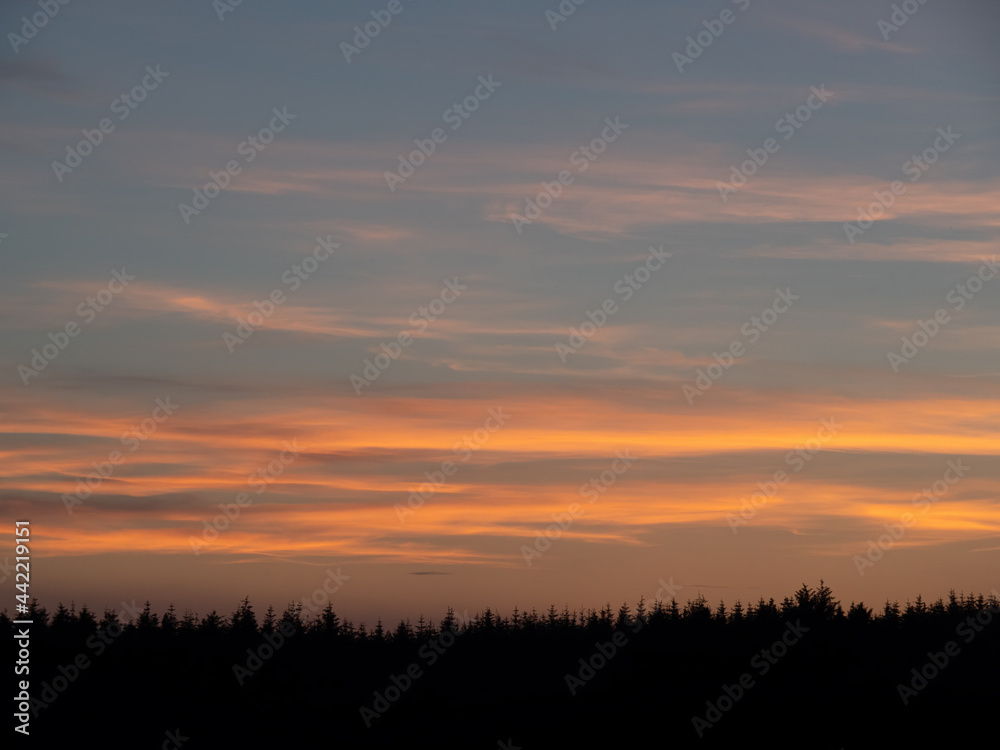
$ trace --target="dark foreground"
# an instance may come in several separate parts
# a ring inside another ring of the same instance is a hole
[[[267,748],[307,742],[333,748],[600,748],[642,744],[666,747],[741,747],[745,745],[818,748],[901,746],[996,746],[1000,700],[1000,603],[995,596],[952,596],[932,604],[887,605],[876,612],[854,604],[846,613],[825,588],[803,587],[794,597],[727,610],[709,609],[703,600],[582,613],[516,614],[502,618],[489,611],[468,619],[451,613],[440,623],[366,632],[340,620],[330,608],[310,620],[296,606],[260,621],[245,601],[230,618],[158,616],[147,609],[125,625],[112,611],[97,619],[87,611],[33,612],[30,738],[16,734],[10,746],[58,748],[80,743],[132,748]],[[2,616],[0,632],[9,642],[17,627]]]

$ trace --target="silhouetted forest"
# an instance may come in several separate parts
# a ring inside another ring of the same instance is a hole
[[[330,605],[314,616],[304,617],[302,603],[258,613],[245,598],[229,616],[143,609],[125,623],[115,612],[60,606],[52,613],[32,602],[32,738],[46,748],[87,735],[131,748],[272,747],[285,742],[318,741],[329,747],[518,748],[606,747],[650,742],[671,747],[732,747],[745,743],[818,748],[874,747],[895,740],[920,748],[940,739],[954,746],[997,737],[996,711],[1000,703],[1000,603],[996,595],[951,594],[936,601],[888,602],[876,609],[855,602],[844,608],[822,582],[783,599],[713,606],[701,595],[682,604],[673,599],[583,611],[558,610],[500,613],[487,609],[470,617],[449,609],[438,622],[423,619],[369,627],[340,618]],[[0,635],[10,640],[15,627],[6,613],[0,616]]]

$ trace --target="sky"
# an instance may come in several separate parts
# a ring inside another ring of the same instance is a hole
[[[0,496],[6,521],[31,520],[32,595],[98,609],[150,598],[155,609],[231,612],[245,595],[261,610],[310,596],[340,571],[332,606],[354,621],[442,616],[445,609],[582,608],[653,598],[778,599],[822,578],[847,605],[995,588],[1000,541],[998,216],[1000,136],[1000,8],[987,1],[844,2],[729,0],[617,3],[431,1],[97,3],[0,2]],[[10,543],[0,576],[12,586]]]

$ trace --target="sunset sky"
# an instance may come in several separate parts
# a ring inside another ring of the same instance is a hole
[[[35,2],[0,3],[0,498],[7,520],[31,519],[34,593],[47,607],[72,600],[101,610],[128,599],[229,613],[246,594],[259,611],[309,595],[337,568],[349,577],[332,598],[335,609],[358,622],[485,608],[595,607],[653,597],[671,580],[678,598],[779,598],[822,577],[846,605],[995,588],[1000,551],[1000,259],[1000,51],[1000,6],[984,1],[890,3],[736,0],[606,3],[536,2],[426,1],[93,3],[77,0],[48,18]]]

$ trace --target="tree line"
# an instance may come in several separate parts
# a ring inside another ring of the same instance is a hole
[[[265,747],[296,740],[346,747],[498,748],[606,747],[621,744],[631,728],[656,727],[652,734],[672,747],[732,747],[749,737],[779,734],[814,748],[871,747],[906,740],[915,747],[952,739],[958,717],[965,740],[993,731],[985,720],[1000,702],[1000,600],[995,589],[988,595],[953,591],[935,600],[887,601],[875,608],[858,601],[843,605],[822,580],[781,599],[712,604],[700,593],[684,602],[662,598],[599,608],[461,612],[449,607],[439,620],[403,618],[394,625],[354,623],[332,609],[305,611],[301,602],[259,613],[245,596],[230,613],[155,612],[149,602],[96,612],[85,606],[59,604],[51,612],[33,599],[24,618],[32,619],[31,666],[32,734],[47,748],[77,740],[83,728],[101,725],[135,747],[160,747],[167,731],[186,738],[183,750],[205,747]],[[10,637],[13,617],[0,613],[0,636]]]
[[[350,640],[389,643],[418,642],[450,630],[481,633],[562,632],[573,630],[606,631],[630,627],[638,620],[650,626],[684,623],[714,627],[761,624],[766,625],[796,617],[811,622],[840,623],[904,629],[958,619],[1000,606],[996,590],[987,595],[952,591],[930,603],[920,595],[902,605],[897,601],[887,601],[877,609],[853,600],[846,609],[822,580],[816,589],[804,584],[793,594],[778,602],[773,598],[744,603],[739,599],[729,608],[722,599],[714,608],[701,593],[681,605],[674,597],[647,602],[642,596],[633,607],[625,602],[615,611],[609,603],[600,609],[572,610],[551,605],[545,612],[515,610],[504,616],[488,607],[472,616],[456,614],[451,606],[438,624],[419,615],[416,621],[406,617],[387,629],[379,618],[373,627],[338,616],[331,604],[312,616],[304,615],[302,603],[290,603],[280,614],[270,605],[260,618],[246,596],[228,617],[214,610],[203,616],[189,610],[180,615],[172,603],[161,615],[152,610],[149,600],[129,618],[126,606],[120,612],[108,607],[99,615],[84,605],[77,610],[73,603],[67,608],[61,601],[51,613],[34,598],[25,617],[34,621],[36,630],[58,633],[93,632],[119,626],[125,632],[199,633],[217,635],[239,635],[270,634],[280,628],[299,634],[333,635]],[[7,631],[13,626],[6,609],[0,615],[0,629]]]

